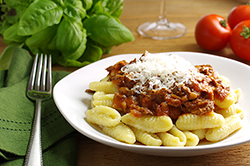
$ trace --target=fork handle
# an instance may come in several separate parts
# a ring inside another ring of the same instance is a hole
[[[27,166],[42,166],[43,164],[42,155],[41,138],[41,105],[42,101],[39,99],[36,100],[35,116],[34,114],[33,127],[32,132],[30,140],[27,154],[24,165]]]

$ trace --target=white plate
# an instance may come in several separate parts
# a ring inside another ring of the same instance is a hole
[[[109,146],[132,152],[151,155],[166,156],[189,156],[202,155],[226,150],[250,141],[250,116],[249,112],[250,104],[250,67],[242,63],[222,57],[202,53],[184,52],[171,52],[183,57],[194,65],[199,64],[211,64],[216,71],[230,79],[232,89],[241,88],[242,90],[242,94],[239,103],[245,113],[245,116],[243,120],[243,128],[234,133],[227,138],[217,143],[204,143],[194,147],[155,147],[140,145],[131,145],[124,143],[118,141],[100,132],[85,121],[85,113],[89,107],[92,96],[85,92],[90,82],[98,81],[106,76],[107,74],[106,68],[121,60],[129,61],[133,59],[141,56],[141,54],[125,54],[114,56],[100,60],[85,67],[81,68],[65,77],[55,85],[53,92],[54,99],[57,106],[67,121],[78,131],[84,135],[96,141]]]

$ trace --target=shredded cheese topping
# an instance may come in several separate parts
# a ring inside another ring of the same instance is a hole
[[[161,53],[157,54],[153,54],[146,52],[144,56],[134,62],[124,66],[121,69],[127,77],[136,82],[136,85],[131,89],[138,93],[142,93],[145,89],[150,90],[154,90],[152,89],[158,90],[164,88],[169,89],[174,86],[180,86],[181,84],[188,83],[192,78],[197,77],[206,77],[202,74],[197,71],[197,70],[190,62],[179,56],[174,54],[167,54]]]

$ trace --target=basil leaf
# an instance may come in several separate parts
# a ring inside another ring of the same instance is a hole
[[[64,0],[51,0],[54,2],[58,5],[60,6],[64,6]]]
[[[121,16],[123,8],[123,0],[109,0],[106,6],[106,9],[108,9],[108,12],[113,16],[119,18]]]
[[[18,6],[23,6],[23,5],[27,6],[32,2],[35,0],[4,0],[4,3],[10,7],[11,8],[16,8]]]
[[[94,13],[98,14],[99,13],[106,13],[104,12],[108,13],[114,17],[120,18],[119,17],[121,16],[123,8],[123,0],[101,0],[97,1],[94,1],[93,6],[94,6],[91,12],[92,14]]]
[[[102,13],[104,10],[102,6],[102,4],[100,0],[99,2],[95,3],[92,10],[91,9],[90,15],[97,14],[98,13]]]
[[[81,62],[80,62],[76,60],[66,59],[68,60],[63,59],[65,60],[59,59],[58,62],[60,65],[64,66],[68,67],[66,66],[77,67],[81,67],[85,66],[89,64],[90,64],[92,63],[87,61]]]
[[[93,0],[81,0],[84,8],[87,10],[90,9],[93,3]]]
[[[86,15],[86,11],[83,7],[83,5],[81,1],[79,0],[65,0],[64,2],[64,6],[63,10],[64,14],[65,14],[69,17],[74,18],[77,20],[79,19],[83,19]]]
[[[61,20],[63,12],[62,8],[52,1],[48,0],[39,0],[34,2],[27,8],[25,12],[20,19],[19,27],[18,30],[18,34],[24,36],[26,36],[34,34],[44,29],[49,26],[51,26],[55,24],[58,24]]]
[[[103,1],[102,3],[103,9],[104,7],[104,12],[108,12],[110,14],[115,17],[120,17],[121,13],[122,15],[123,5],[123,0],[101,0]]]
[[[6,29],[7,29],[12,25],[10,24],[5,20],[1,23],[0,24],[0,33],[2,36]]]
[[[81,62],[77,60],[80,56],[82,56],[82,52],[84,52],[86,46],[86,42],[82,42],[78,49],[77,49],[75,53],[71,54],[73,55],[69,57],[58,56],[57,59],[57,61],[60,65],[65,66],[81,67],[91,63],[92,62],[86,62],[88,61]],[[78,58],[74,58],[77,57],[78,57]]]
[[[87,40],[86,39],[86,29],[82,28],[82,22],[73,20],[69,17],[64,17],[58,28],[56,42],[56,46],[58,50],[60,50],[63,55],[65,59],[78,59],[83,53],[85,49],[86,45],[85,45]]]
[[[57,50],[56,42],[57,40],[57,33],[54,38],[52,40],[47,46],[47,49],[52,50]]]
[[[75,60],[79,59],[79,56],[80,58],[83,54],[86,48],[86,44],[87,40],[86,37],[87,39],[86,31],[84,28],[83,31],[82,36],[83,34],[82,40],[79,46],[75,51],[76,52],[74,52],[68,56],[66,57],[67,56],[63,56],[67,58],[65,59]]]
[[[106,15],[92,15],[92,16],[85,20],[84,19],[83,26],[86,28],[90,38],[94,41],[106,47],[117,45],[119,45],[125,42],[129,42],[134,40],[134,38],[130,31],[125,26],[120,23],[114,18],[110,16]]]
[[[100,59],[103,53],[102,49],[94,44],[90,42],[88,42],[86,46],[86,50],[85,50],[83,55],[78,59],[78,61],[83,62],[87,61],[90,62],[94,62]]]
[[[41,31],[32,35],[32,36],[26,39],[25,43],[28,47],[33,48],[42,48],[40,47],[45,46],[49,44],[53,39],[57,32],[58,25],[55,25],[48,27]]]
[[[30,4],[30,3],[34,1],[35,0],[25,0],[19,1],[21,0],[4,0],[4,1],[9,8],[8,12],[6,13],[4,17],[8,22],[9,23],[13,24],[17,22],[23,14],[27,8]]]
[[[27,37],[25,36],[19,36],[17,33],[18,26],[18,22],[14,24],[4,31],[3,35],[3,39],[9,43],[15,42],[20,43],[24,42],[25,41]]]
[[[130,31],[120,22],[119,17],[121,15],[123,7],[123,0],[4,0],[5,6],[0,9],[2,14],[0,21],[0,32],[3,36],[3,41],[8,45],[20,44],[31,53],[42,53],[52,54],[53,62],[66,66],[71,66],[80,67],[91,63],[100,59],[102,54],[109,53],[114,45],[117,45],[134,40],[134,38]],[[7,54],[0,58],[0,63],[7,64],[5,58],[7,58]],[[8,52],[9,48],[5,50]]]
[[[16,44],[11,44],[7,46],[1,54],[0,57],[0,70],[6,70],[8,69],[11,62],[12,56],[15,49],[15,48],[23,46],[21,45],[23,44],[18,44],[14,43]]]

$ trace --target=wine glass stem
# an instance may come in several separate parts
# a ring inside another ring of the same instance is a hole
[[[161,7],[159,19],[158,23],[161,24],[168,24],[169,22],[166,16],[166,0],[162,0],[161,5]]]

